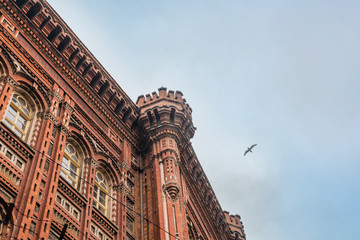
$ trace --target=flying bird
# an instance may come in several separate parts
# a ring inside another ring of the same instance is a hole
[[[251,147],[247,147],[249,148],[245,151],[244,156],[249,152],[252,152],[253,147],[257,146],[257,144],[253,144]]]

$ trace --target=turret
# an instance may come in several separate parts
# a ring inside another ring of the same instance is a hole
[[[151,174],[152,177],[151,188],[157,190],[154,192],[147,192],[148,196],[153,195],[152,199],[154,199],[153,205],[158,206],[159,213],[154,216],[158,223],[167,232],[161,232],[154,230],[154,239],[168,240],[172,237],[187,239],[183,232],[186,232],[186,221],[184,201],[184,192],[181,191],[181,175],[179,165],[181,158],[180,156],[182,149],[190,143],[190,139],[194,136],[195,128],[192,122],[191,109],[180,91],[175,92],[162,87],[155,93],[140,96],[137,101],[140,112],[138,122],[143,128],[150,141],[148,142],[151,150],[150,157],[146,164],[152,167],[145,170],[145,174]]]
[[[175,92],[171,90],[167,91],[167,88],[163,87],[158,89],[159,93],[155,92],[148,94],[139,96],[136,103],[140,110],[139,122],[145,129],[149,133],[151,137],[155,137],[154,133],[159,134],[164,133],[160,130],[173,130],[177,140],[181,140],[181,143],[187,142],[194,136],[195,128],[192,122],[192,109],[183,97],[183,94],[179,91]]]
[[[244,227],[240,216],[236,214],[237,215],[232,215],[228,213],[230,212],[224,211],[224,214],[229,227],[229,232],[233,240],[245,240],[246,238],[245,232],[244,231]]]

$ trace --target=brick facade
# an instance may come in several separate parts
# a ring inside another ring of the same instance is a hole
[[[192,110],[179,91],[175,92],[162,87],[156,92],[138,97],[136,104],[132,101],[45,0],[0,0],[0,239],[58,239],[64,232],[64,239],[100,239],[109,240],[150,239],[169,240],[174,239],[245,240],[245,233],[239,215],[231,215],[222,209],[192,147],[190,140],[196,132],[192,122]]]

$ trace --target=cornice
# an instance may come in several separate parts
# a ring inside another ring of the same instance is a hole
[[[63,191],[63,193],[70,197],[78,206],[83,207],[87,204],[87,200],[79,193],[67,184],[63,179],[59,178],[59,180],[58,184],[59,188]]]
[[[118,229],[118,227],[110,221],[104,216],[95,208],[93,208],[91,213],[93,220],[94,220],[100,225],[104,228],[106,229],[106,231],[112,235],[114,235],[117,233]]]
[[[78,106],[75,106],[76,113],[80,114],[80,115],[86,119],[87,123],[89,123],[94,130],[100,135],[101,139],[105,141],[115,152],[118,156],[120,156],[122,152],[120,148],[110,139],[108,135],[106,135],[104,131],[103,131],[95,124],[93,122]],[[83,124],[79,118],[79,117],[74,114],[71,116],[71,120],[73,120],[76,124],[80,125],[82,130],[94,141],[103,149],[106,150],[107,154],[109,154],[110,158],[114,159],[120,159],[112,153],[108,149],[100,139],[96,136],[94,134],[91,130],[87,129],[89,128]]]
[[[201,191],[197,183],[192,177],[191,173],[190,173],[188,168],[187,168],[185,160],[182,160],[180,166],[181,171],[185,174],[184,178],[187,184],[187,187],[191,193],[191,197],[201,204],[197,204],[198,208],[199,206],[205,214],[202,215],[207,216],[208,222],[212,225],[215,232],[221,236],[221,233],[217,226],[218,223],[214,221],[214,217],[212,212],[209,211],[208,205],[199,194]],[[206,176],[202,169],[200,164],[199,163],[199,167],[206,182],[213,193],[213,200],[217,209],[223,214],[223,211],[216,197],[215,193],[212,188],[211,185],[206,177]]]
[[[114,113],[94,91],[78,72],[73,70],[73,66],[69,64],[67,60],[55,50],[54,46],[46,39],[40,31],[29,25],[34,25],[30,22],[21,20],[27,17],[20,18],[19,15],[25,14],[21,11],[17,11],[17,8],[14,4],[15,12],[5,0],[0,0],[0,3],[3,4],[4,8],[11,17],[21,29],[23,34],[26,33],[29,38],[27,40],[33,42],[32,46],[38,48],[39,52],[41,52],[52,66],[62,77],[66,81],[73,87],[76,89],[78,94],[81,93],[83,98],[89,102],[92,107],[96,107],[101,116],[105,116],[109,123],[113,125],[117,131],[121,133],[128,138],[128,140],[135,146],[138,141],[137,136],[127,134],[123,129],[127,129],[127,132],[132,132],[128,125],[121,121],[119,117],[115,117]],[[99,65],[102,72],[106,73],[106,78],[112,82],[113,86],[116,86],[116,90],[120,92],[135,114],[137,113],[138,109],[136,105],[130,99],[116,82],[105,70],[86,48],[86,54],[91,55],[93,61]],[[28,58],[33,65],[52,83],[55,81],[53,80],[20,45],[14,38],[9,35],[6,30],[4,32],[12,41],[17,48],[21,49],[24,56]],[[77,39],[77,42],[81,43],[76,36],[53,10],[46,1],[40,1],[46,7],[51,9],[53,18],[55,16],[62,24],[66,25],[67,30],[71,35],[73,39]],[[28,70],[27,66],[25,69]]]
[[[23,157],[28,160],[33,158],[34,152],[26,145],[20,140],[12,134],[10,130],[4,130],[7,129],[3,124],[4,123],[0,123],[0,135],[5,141],[6,142],[11,144],[22,156]]]

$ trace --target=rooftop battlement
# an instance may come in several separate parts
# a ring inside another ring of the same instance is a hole
[[[238,214],[234,215],[230,214],[228,211],[224,211],[224,213],[226,220],[229,225],[229,227],[233,235],[234,234],[236,236],[238,232],[239,236],[239,237],[243,237],[245,236],[243,222],[242,224],[241,218]],[[243,238],[236,238],[238,239],[242,239]]]
[[[166,90],[168,89],[166,87],[162,87],[158,89],[158,93],[156,92],[152,92],[151,94],[141,95],[137,98],[136,105],[140,108],[146,107],[153,104],[157,103],[161,101],[168,101],[173,103],[176,105],[181,105],[190,115],[191,117],[192,110],[188,103],[186,103],[186,99],[182,97],[184,96],[183,95],[181,91]]]

